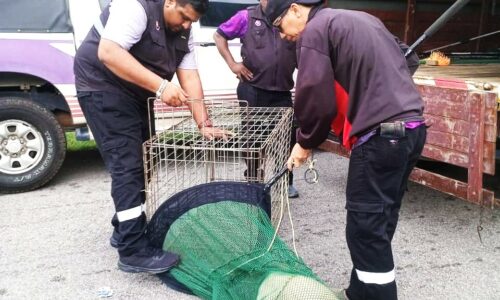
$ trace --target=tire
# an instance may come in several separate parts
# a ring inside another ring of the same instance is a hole
[[[36,103],[26,99],[17,97],[0,97],[0,192],[9,193],[24,192],[41,187],[51,180],[58,172],[64,160],[66,153],[66,142],[64,132],[52,112]]]

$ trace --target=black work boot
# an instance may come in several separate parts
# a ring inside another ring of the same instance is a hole
[[[162,249],[150,247],[146,247],[128,256],[120,255],[118,266],[121,271],[132,273],[145,272],[155,274],[166,272],[178,264],[180,258],[178,255],[170,252],[164,252]]]

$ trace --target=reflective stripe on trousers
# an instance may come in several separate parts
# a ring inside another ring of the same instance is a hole
[[[141,205],[141,206],[134,207],[129,209],[118,212],[116,214],[119,222],[123,222],[131,220],[140,217],[145,210],[145,205]]]
[[[395,281],[395,273],[394,269],[388,272],[368,272],[355,269],[358,279],[362,282],[368,284],[379,284],[379,285],[391,283],[391,282]]]

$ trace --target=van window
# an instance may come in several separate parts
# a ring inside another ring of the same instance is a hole
[[[200,25],[210,27],[217,27],[221,24],[226,21],[234,15],[237,11],[242,10],[250,6],[256,5],[260,2],[256,0],[210,0],[208,12],[200,18]]]
[[[66,0],[0,0],[0,32],[30,32],[34,33],[47,32],[64,33],[71,32],[72,28],[69,16],[68,5]]]

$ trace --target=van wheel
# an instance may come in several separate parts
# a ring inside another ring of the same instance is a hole
[[[64,132],[60,125],[50,111],[34,102],[19,97],[0,97],[0,191],[6,193],[22,192],[32,190],[42,186],[52,179],[59,170],[64,160],[66,152],[66,142]]]

